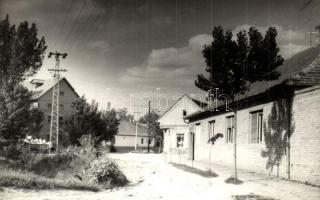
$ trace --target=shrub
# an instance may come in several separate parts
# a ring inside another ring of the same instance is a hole
[[[30,169],[30,170],[36,174],[44,176],[50,178],[54,178],[59,172],[64,171],[69,171],[71,168],[70,163],[71,163],[73,159],[77,159],[75,156],[69,153],[62,153],[60,154],[51,155],[43,154],[39,154],[31,164]]]
[[[244,182],[232,176],[228,178],[225,180],[225,183],[238,185],[243,183]]]
[[[0,168],[0,187],[14,187],[32,189],[65,189],[80,190],[99,191],[99,189],[96,185],[82,182],[76,179],[56,179],[48,178],[36,175],[30,172],[23,170],[15,170],[3,168]]]
[[[105,186],[106,188],[110,188],[112,186],[122,186],[126,184],[128,182],[125,176],[120,170],[117,164],[108,158],[107,160],[95,160],[95,161],[91,163],[90,168],[87,169],[87,175],[90,179],[92,181],[95,183],[101,184]]]
[[[21,151],[19,158],[20,163],[21,162],[23,169],[30,169],[32,166],[37,156],[37,154],[31,151],[27,148],[22,148]]]
[[[21,153],[18,149],[16,144],[12,144],[12,142],[7,148],[5,152],[5,156],[7,159],[11,159],[16,160],[18,159]]]

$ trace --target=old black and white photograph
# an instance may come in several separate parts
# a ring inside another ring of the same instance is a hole
[[[0,0],[0,200],[213,200],[320,200],[320,0]]]

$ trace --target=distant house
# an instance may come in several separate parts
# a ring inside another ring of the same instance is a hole
[[[320,62],[320,46],[304,50],[286,61],[279,69],[281,76],[278,80],[258,82],[254,83],[248,92],[238,98],[237,129],[237,136],[235,136],[233,122],[235,118],[234,113],[225,109],[225,104],[220,101],[218,112],[207,109],[190,113],[184,118],[189,122],[190,130],[187,135],[190,139],[188,147],[190,156],[183,163],[205,169],[214,168],[214,163],[233,167],[234,142],[237,141],[237,162],[238,168],[265,173],[320,186]],[[217,140],[213,146],[207,141],[218,132],[225,136]],[[176,117],[180,117],[181,113],[177,112]],[[230,108],[235,106],[231,103]]]
[[[26,85],[28,89],[32,91],[33,95],[32,98],[33,102],[32,106],[39,108],[44,114],[44,118],[43,125],[37,137],[48,140],[49,142],[50,136],[50,126],[51,118],[52,100],[52,96],[54,83],[53,79],[46,80],[38,79],[34,79]],[[75,99],[79,97],[75,90],[67,79],[63,77],[59,81],[60,90],[59,103],[59,119],[62,124],[66,116],[72,112],[71,104]],[[60,129],[59,139],[59,143],[63,146],[67,146],[69,143],[69,137],[67,133]]]
[[[166,160],[170,162],[174,160],[183,159],[188,159],[188,153],[190,145],[189,142],[190,141],[189,136],[190,136],[189,131],[189,125],[185,122],[183,118],[188,115],[202,110],[202,108],[207,105],[198,100],[194,99],[187,95],[183,95],[170,107],[166,110],[158,120],[160,124],[160,128],[162,129],[164,133],[163,148],[163,152],[166,157]],[[175,158],[178,156],[180,158]]]
[[[143,150],[147,149],[148,145],[148,136],[147,127],[143,125],[138,123],[137,130],[137,139],[136,136],[136,123],[131,120],[129,121],[125,119],[121,119],[118,128],[118,132],[114,137],[114,146],[118,153],[119,152],[129,152],[135,150],[135,144],[137,144],[137,150]],[[150,149],[153,149],[154,145],[154,139],[150,137]]]

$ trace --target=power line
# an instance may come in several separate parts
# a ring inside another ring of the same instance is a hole
[[[60,41],[61,35],[62,37],[62,32],[64,32],[65,28],[66,25],[69,18],[71,14],[71,12],[73,5],[74,0],[71,0],[71,2],[69,8],[67,9],[67,13],[66,18],[63,23],[62,26],[62,27],[59,32],[57,39],[57,41]],[[58,42],[56,42],[53,47],[53,49],[56,49],[57,43]],[[61,47],[61,44],[60,45]]]
[[[68,43],[69,41],[69,39],[76,25],[81,18],[81,16],[86,4],[86,1],[83,1],[83,3],[74,22],[72,25],[70,30],[67,35],[66,39],[63,43],[63,46],[62,48],[63,50]]]
[[[74,50],[77,45],[81,42],[85,41],[87,40],[82,39],[81,41],[82,36],[86,34],[86,33],[90,28],[91,27],[86,24],[92,24],[92,12],[93,6],[92,8],[92,4],[93,3],[89,4],[90,3],[86,4],[84,15],[82,16],[74,30],[75,33],[78,33],[72,37],[69,47],[69,52]],[[86,31],[86,27],[88,27],[87,29]]]

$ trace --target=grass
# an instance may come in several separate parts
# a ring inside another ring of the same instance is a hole
[[[17,170],[2,168],[0,171],[0,187],[13,187],[29,189],[63,189],[82,190],[93,191],[95,192],[100,190],[98,186],[88,183],[82,182],[76,179],[65,179],[47,178],[42,176],[36,175],[30,172],[23,170]]]
[[[219,175],[214,172],[210,171],[205,171],[201,170],[185,165],[173,163],[171,163],[173,166],[179,169],[181,169],[188,172],[192,173],[197,174],[204,177],[216,177]]]
[[[238,195],[232,196],[234,200],[278,200],[270,197],[269,197],[257,195],[250,193],[252,194],[244,195]]]

